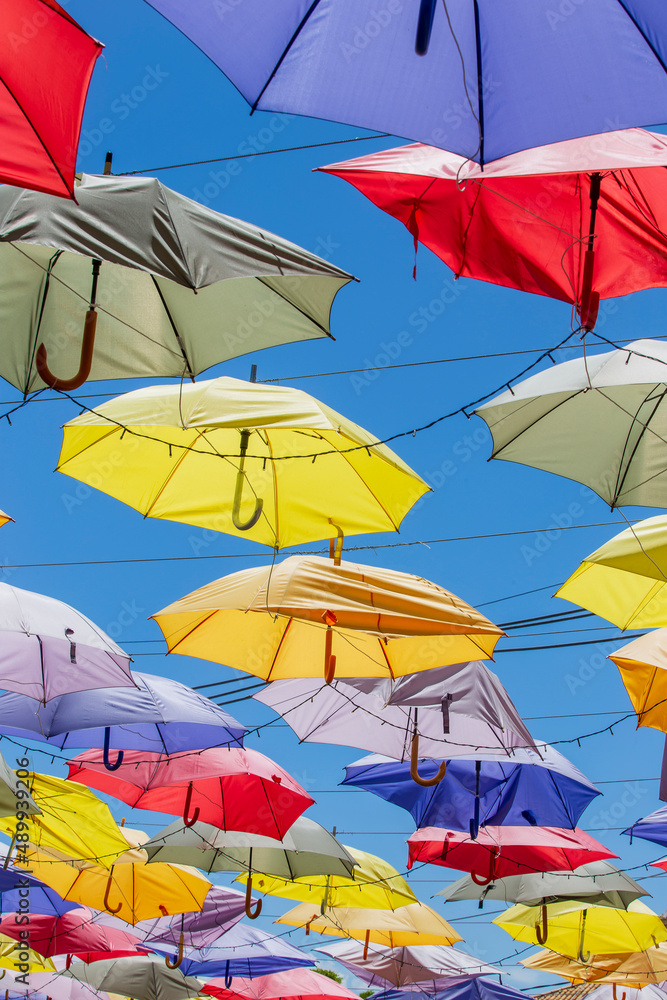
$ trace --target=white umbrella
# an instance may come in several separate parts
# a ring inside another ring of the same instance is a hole
[[[499,974],[500,970],[450,946],[438,945],[420,945],[391,948],[373,943],[367,944],[352,939],[338,941],[315,949],[338,962],[370,986],[388,989],[394,987],[401,988],[417,983],[439,991],[474,977]]]
[[[70,977],[94,989],[118,994],[138,1000],[184,1000],[199,996],[203,985],[197,978],[184,976],[178,968],[168,968],[163,956],[151,955],[150,956],[101,960],[89,964],[78,962],[72,964],[69,970],[60,974],[64,977]]]

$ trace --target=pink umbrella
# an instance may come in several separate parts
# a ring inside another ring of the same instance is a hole
[[[81,907],[57,916],[30,913],[28,922],[17,922],[17,913],[5,913],[0,920],[0,933],[18,940],[42,956],[105,953],[105,958],[110,957],[109,953],[120,951],[131,954],[145,953],[146,949],[140,949],[140,939],[128,932],[91,923],[94,913],[87,908]]]
[[[231,978],[231,986],[226,987],[223,980],[210,980],[202,989],[202,994],[209,994],[221,1000],[296,1000],[300,998],[311,997],[320,1000],[358,1000],[358,995],[328,978],[305,967],[250,979],[238,977]]]

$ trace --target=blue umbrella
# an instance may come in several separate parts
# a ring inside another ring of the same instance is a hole
[[[663,847],[667,847],[667,806],[663,806],[647,816],[638,820],[630,827],[623,831],[623,835],[629,836],[631,840],[635,836],[655,843]]]
[[[0,870],[0,913],[4,914],[13,912],[54,916],[60,916],[69,911],[77,908],[80,904],[64,900],[52,889],[39,880],[26,874],[12,865]]]
[[[438,1000],[520,1000],[525,1000],[525,995],[509,986],[505,986],[485,978],[474,978],[437,992],[432,992],[426,983],[419,983],[419,993],[428,993],[429,997]],[[392,989],[373,994],[373,1000],[413,1000],[418,990]]]
[[[230,744],[241,747],[246,729],[223,709],[190,688],[174,680],[149,674],[135,673],[133,677],[138,687],[123,687],[72,693],[53,698],[46,705],[11,691],[0,696],[0,733],[43,742],[62,748],[104,748],[107,767],[114,771],[122,761],[122,751],[113,765],[108,759],[109,748],[149,751],[169,754]]]
[[[254,0],[224,5],[224,16],[213,3],[189,0],[147,0],[190,39],[227,75],[254,110],[294,113],[376,129],[445,148],[483,163],[523,149],[572,138],[667,120],[667,6],[659,0],[594,0],[562,14],[553,0],[516,0],[511,5],[493,0],[420,0],[420,4],[366,0]]]
[[[410,776],[410,762],[403,763],[377,754],[370,755],[346,767],[346,776],[342,784],[361,787],[409,811],[418,827],[434,826],[463,831],[469,829],[474,839],[480,825],[544,826],[574,829],[583,811],[600,792],[573,764],[551,747],[539,744],[540,755],[528,749],[516,749],[511,756],[494,753],[476,754],[474,758],[454,758],[448,761],[445,777],[439,784],[428,787],[417,785]],[[428,759],[419,763],[420,773],[428,779],[437,773],[442,761]]]
[[[253,978],[300,967],[313,966],[315,961],[301,950],[280,938],[243,924],[238,923],[212,944],[200,949],[181,949],[179,955],[181,973],[206,980],[222,976],[231,985],[231,977]],[[169,955],[170,951],[162,944],[147,938],[145,943],[156,951]]]

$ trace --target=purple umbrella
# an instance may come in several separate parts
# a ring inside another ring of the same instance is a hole
[[[623,831],[623,835],[629,836],[632,842],[632,837],[638,837],[656,843],[661,846],[667,847],[667,806],[663,806],[648,815],[638,820],[630,827]]]
[[[130,668],[130,657],[98,627],[81,613],[59,600],[14,587],[6,583],[0,583],[0,687],[46,703],[57,696],[94,689],[134,685]]]
[[[122,763],[122,749],[148,751],[168,754],[225,745],[242,746],[246,729],[223,709],[187,686],[171,679],[148,674],[134,673],[135,687],[67,694],[53,699],[45,706],[26,696],[10,692],[0,696],[0,733],[47,743],[62,749],[79,748],[104,748],[106,766],[113,771]],[[111,747],[121,750],[115,763],[109,763],[108,752]]]
[[[656,0],[601,0],[576,5],[576,16],[560,13],[555,0],[515,0],[511,4],[490,0],[400,2],[367,0],[252,0],[220,6],[205,0],[147,0],[158,11],[181,30],[226,74],[253,109],[306,115],[379,130],[445,148],[483,163],[526,148],[631,126],[664,122],[667,116],[667,5]]]
[[[208,892],[201,911],[141,921],[132,931],[152,946],[164,946],[169,952],[173,947],[204,948],[214,943],[222,934],[226,935],[241,919],[245,913],[245,892],[217,886],[213,886]],[[118,922],[113,926],[125,926],[123,922],[113,918]]]
[[[437,992],[479,976],[499,974],[500,970],[450,946],[436,945],[417,945],[392,948],[373,943],[367,944],[354,940],[342,940],[316,949],[339,963],[370,986],[385,990],[417,984],[422,988]]]

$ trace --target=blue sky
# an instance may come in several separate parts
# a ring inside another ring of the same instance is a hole
[[[338,294],[331,325],[336,339],[282,347],[239,359],[209,372],[246,378],[254,361],[261,381],[367,367],[461,358],[475,359],[391,370],[300,379],[296,384],[382,437],[421,425],[501,386],[570,332],[570,308],[562,303],[465,279],[455,282],[444,264],[421,247],[413,281],[413,242],[407,231],[342,181],[311,171],[316,166],[399,144],[400,140],[377,140],[249,158],[242,154],[352,138],[364,132],[333,123],[262,113],[253,115],[231,84],[199,51],[141,0],[118,0],[113,4],[72,0],[65,8],[107,46],[94,74],[85,116],[78,168],[101,173],[107,148],[114,152],[114,173],[222,157],[232,161],[155,172],[163,182],[221,212],[251,221],[320,254],[361,279]],[[66,600],[94,619],[135,657],[136,668],[199,684],[233,675],[226,668],[177,656],[165,658],[158,628],[146,617],[182,595],[225,573],[271,560],[253,543],[164,521],[144,520],[137,512],[56,472],[62,424],[79,412],[68,400],[52,399],[33,403],[0,424],[5,471],[0,506],[17,520],[0,531],[0,555],[5,581]],[[351,558],[419,574],[448,588],[502,623],[567,608],[550,596],[584,556],[625,526],[621,516],[580,485],[511,463],[487,463],[491,440],[483,422],[460,416],[396,443],[396,451],[435,488],[407,517],[400,534],[351,538],[349,545],[378,545]],[[535,736],[548,741],[575,740],[558,746],[606,793],[585,814],[581,825],[622,857],[623,868],[659,858],[661,849],[619,836],[619,829],[658,806],[658,778],[663,736],[625,721],[610,734],[575,741],[625,714],[630,705],[616,669],[604,656],[622,644],[614,631],[576,632],[600,623],[587,619],[564,632],[534,641],[521,629],[499,645],[495,668]],[[403,872],[407,855],[404,839],[413,829],[410,815],[365,793],[337,789],[343,766],[364,752],[342,747],[302,746],[284,725],[267,728],[247,744],[275,758],[314,794],[313,819],[337,828],[344,843],[379,853]],[[612,341],[664,335],[667,293],[662,289],[604,303],[597,327]],[[467,940],[460,946],[492,963],[521,949],[472,904],[447,904],[444,914]],[[457,873],[426,866],[409,876],[416,894],[425,901]],[[504,648],[577,641],[608,635],[610,643],[528,652],[502,652]],[[155,832],[162,819],[112,802],[113,814]],[[272,713],[251,701],[230,708],[249,727],[269,720]],[[81,395],[118,393],[142,384],[137,382],[91,383]],[[666,908],[663,876],[654,868],[648,882],[658,913]],[[509,981],[524,987],[553,980],[513,969],[508,960]],[[267,899],[261,927],[290,907],[286,901]],[[65,773],[49,756],[34,754],[35,769]],[[313,947],[314,940],[296,933],[291,940]],[[15,391],[6,384],[1,400],[16,400]],[[12,750],[3,739],[0,749],[12,764]],[[629,517],[651,515],[646,509],[625,511]],[[537,588],[541,591],[511,600],[500,600]],[[417,542],[385,550],[381,545]],[[76,561],[90,565],[43,565]],[[557,361],[576,355],[562,350]]]

